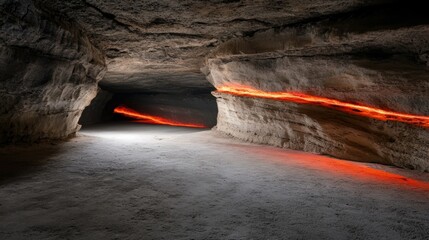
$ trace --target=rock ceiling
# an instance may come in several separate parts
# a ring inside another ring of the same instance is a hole
[[[37,0],[39,7],[45,10],[59,12],[81,25],[95,45],[99,47],[106,55],[108,72],[99,85],[111,91],[133,92],[150,91],[206,91],[212,88],[200,69],[204,66],[206,57],[219,45],[231,38],[252,35],[256,32],[341,12],[345,12],[384,1],[356,0],[347,1],[337,0],[315,0],[311,1],[291,0],[286,1],[262,0],[218,0],[202,1],[188,0],[184,1],[158,0],[149,1],[127,0],[72,0],[68,1],[48,0]]]

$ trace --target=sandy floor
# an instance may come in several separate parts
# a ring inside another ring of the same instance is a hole
[[[82,131],[79,136],[63,144],[28,147],[7,147],[0,150],[0,239],[390,239],[429,239],[429,174],[372,164],[366,164],[337,160],[321,156],[243,143],[221,136],[214,132],[171,127],[128,124],[100,126]]]

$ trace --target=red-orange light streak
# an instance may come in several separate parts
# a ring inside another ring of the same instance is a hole
[[[268,92],[256,89],[246,86],[222,86],[217,88],[217,92],[241,96],[261,98],[292,102],[304,104],[311,104],[331,108],[352,114],[376,119],[384,121],[397,121],[429,128],[429,116],[416,115],[385,110],[361,104],[343,102],[339,100],[305,94],[304,93],[290,92]]]
[[[201,128],[206,128],[206,126],[199,124],[185,123],[172,120],[156,116],[149,115],[147,114],[143,114],[136,111],[123,106],[119,106],[114,109],[114,113],[120,114],[124,116],[136,119],[144,123],[153,124],[163,125],[178,126],[184,127]]]
[[[367,182],[373,184],[381,184],[391,186],[391,187],[396,186],[410,188],[417,190],[422,190],[429,193],[429,179],[408,177],[399,173],[395,173],[394,171],[406,173],[406,171],[399,170],[399,169],[383,167],[379,169],[374,168],[374,164],[365,164],[331,158],[324,156],[307,153],[303,153],[295,151],[283,151],[283,149],[265,148],[257,148],[247,147],[242,150],[247,153],[245,154],[259,155],[265,159],[269,159],[286,165],[290,169],[297,168],[317,171],[325,173],[330,173],[326,176],[334,176],[338,178],[348,179],[351,178],[360,182]],[[264,156],[270,156],[267,158]]]

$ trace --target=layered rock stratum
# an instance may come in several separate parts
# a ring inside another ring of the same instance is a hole
[[[97,92],[97,83],[102,77],[105,70],[104,56],[90,41],[77,25],[73,23],[67,18],[59,16],[54,13],[40,10],[29,0],[0,0],[1,13],[0,20],[0,91],[1,104],[0,109],[0,143],[9,142],[31,142],[48,139],[62,139],[74,134],[80,127],[78,122],[82,112]]]
[[[35,0],[43,8],[54,9],[78,22],[97,46],[105,53],[108,70],[100,85],[104,89],[117,92],[185,92],[206,91],[214,89],[200,70],[205,66],[205,59],[215,48],[232,38],[251,35],[256,32],[333,14],[351,11],[367,6],[381,4],[386,0],[327,0],[306,1],[294,0],[283,1],[271,0],[266,1],[252,0],[210,0],[206,1],[186,0],[177,1],[163,0],[78,0],[69,1],[49,0]]]
[[[208,61],[209,79],[216,87],[239,85],[270,92],[296,92],[354,103],[397,112],[425,116],[429,116],[429,73],[428,69],[429,37],[429,20],[418,7],[398,8],[385,6],[303,24],[259,32],[250,37],[234,39],[220,46]],[[218,100],[219,112],[217,130],[245,140],[288,148],[324,154],[346,159],[376,162],[429,171],[429,130],[425,127],[393,121],[383,121],[317,106],[266,99],[228,95],[223,93],[214,93]],[[407,19],[398,18],[400,13]]]

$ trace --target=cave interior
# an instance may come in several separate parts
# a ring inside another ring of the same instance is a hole
[[[206,0],[140,0],[0,0],[0,239],[429,239],[429,44],[429,18],[425,1],[371,0]]]

